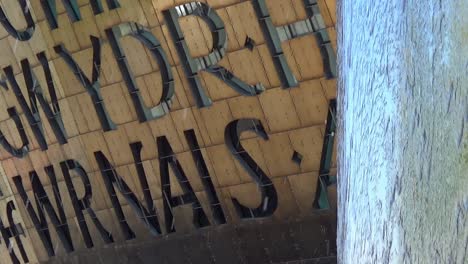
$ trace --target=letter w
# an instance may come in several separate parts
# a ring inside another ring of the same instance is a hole
[[[35,170],[29,173],[35,201],[37,206],[37,214],[29,198],[23,185],[21,176],[17,176],[12,179],[24,204],[29,216],[37,231],[40,239],[44,246],[49,256],[54,256],[55,252],[45,216],[46,212],[56,230],[59,238],[64,248],[67,253],[74,251],[69,229],[60,194],[57,181],[52,165],[44,168],[49,177],[52,186],[54,197],[58,211],[58,216]]]
[[[67,136],[63,122],[57,97],[49,64],[44,52],[42,52],[36,55],[38,59],[41,63],[47,84],[52,106],[52,108],[46,100],[42,89],[30,66],[29,61],[25,59],[21,61],[23,76],[27,87],[30,106],[28,104],[19,86],[11,66],[9,66],[3,69],[8,80],[16,97],[18,102],[23,110],[40,147],[43,151],[48,148],[39,112],[38,101],[46,115],[50,125],[57,139],[60,144],[67,144]]]

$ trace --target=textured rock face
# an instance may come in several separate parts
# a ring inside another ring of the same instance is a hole
[[[467,135],[468,59],[468,21],[464,13],[468,13],[468,2],[463,0],[419,1],[345,1],[339,1],[338,9],[339,113],[339,171],[338,250],[340,263],[466,263],[468,242],[468,139]]]

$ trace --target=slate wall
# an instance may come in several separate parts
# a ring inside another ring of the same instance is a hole
[[[196,264],[215,263],[231,264],[244,263],[290,263],[331,264],[336,262],[336,215],[329,213],[317,213],[310,216],[285,221],[259,220],[246,221],[238,225],[227,225],[204,229],[188,234],[177,234],[142,242],[128,243],[124,246],[117,244],[97,249],[81,250],[66,256],[54,258],[47,263],[71,263],[75,264],[92,263],[138,264],[163,263],[192,263]]]

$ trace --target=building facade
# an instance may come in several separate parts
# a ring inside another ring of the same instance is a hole
[[[335,136],[336,59],[335,0],[206,0],[198,2],[166,0],[18,0],[1,0],[0,5],[0,134],[0,249],[1,263],[190,263],[278,263],[298,260],[333,261],[335,242],[334,186],[336,161],[333,140]]]

